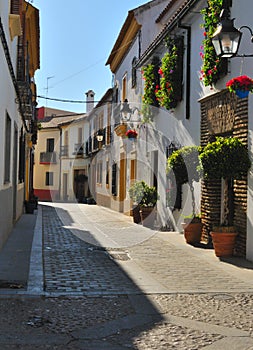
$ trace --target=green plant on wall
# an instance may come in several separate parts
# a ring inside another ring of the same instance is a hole
[[[155,90],[157,85],[159,81],[159,77],[158,72],[159,62],[160,62],[158,57],[154,57],[151,63],[144,67],[142,67],[142,74],[144,82],[144,93],[142,97],[142,110],[143,118],[144,122],[148,122],[153,119],[152,118],[152,106],[158,107],[158,103],[155,94]]]
[[[214,179],[225,178],[223,179],[229,178],[240,179],[246,174],[249,169],[251,165],[247,149],[239,139],[234,137],[217,137],[215,141],[206,145],[202,150],[200,154],[201,166],[202,166],[204,178],[209,178]]]
[[[203,18],[204,22],[201,26],[204,30],[203,36],[204,34],[203,44],[201,47],[200,55],[203,61],[201,73],[201,79],[205,86],[213,86],[219,79],[222,74],[226,73],[227,61],[218,57],[217,56],[214,47],[212,43],[212,37],[216,28],[217,28],[219,22],[219,18],[222,8],[223,4],[223,0],[208,0],[207,2],[208,6],[201,11]]]
[[[174,39],[167,37],[165,41],[165,45],[168,50],[164,55],[161,61],[161,65],[159,69],[160,80],[160,84],[156,86],[155,94],[160,106],[162,106],[169,110],[176,107],[178,102],[182,99],[182,74],[183,68],[182,64],[183,60],[183,39],[180,37]]]
[[[223,194],[223,199],[224,213],[220,223],[223,225],[233,225],[233,194],[231,195],[233,188],[232,184],[234,179],[241,179],[248,174],[247,173],[251,166],[251,162],[248,153],[247,149],[239,139],[234,137],[217,137],[215,141],[206,145],[201,151],[200,156],[201,165],[203,172],[204,179],[224,179]]]
[[[174,88],[172,79],[172,75],[176,67],[177,55],[177,49],[175,45],[174,45],[171,51],[166,53],[165,54],[162,59],[162,63],[160,68],[158,72],[159,72],[160,76],[160,85],[156,86],[155,94],[160,105],[164,107],[169,110],[170,109],[174,107],[175,96],[174,92]]]
[[[174,39],[167,37],[164,42],[164,44],[168,50],[164,55],[160,61],[158,57],[154,57],[152,63],[142,68],[143,78],[145,82],[144,85],[144,93],[142,97],[142,113],[144,117],[144,121],[152,119],[152,111],[151,106],[159,107],[160,106],[164,107],[169,110],[176,107],[178,102],[182,100],[182,90],[183,68],[183,56],[184,44],[182,36]]]

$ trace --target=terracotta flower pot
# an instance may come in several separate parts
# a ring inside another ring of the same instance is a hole
[[[154,223],[156,216],[156,212],[155,208],[151,207],[142,207],[140,211],[141,221],[143,226],[150,228],[152,228],[154,227]]]
[[[228,257],[233,255],[233,254],[237,232],[223,232],[213,231],[209,233],[211,234],[212,239],[216,257]]]
[[[184,230],[184,235],[185,239],[188,244],[192,244],[199,243],[201,239],[202,231],[202,223],[192,223],[186,224],[188,223],[182,223],[182,226]]]
[[[138,224],[141,223],[140,207],[138,204],[137,206],[136,206],[132,208],[133,222]]]

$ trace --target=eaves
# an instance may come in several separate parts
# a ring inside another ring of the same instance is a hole
[[[162,30],[153,41],[141,56],[138,62],[137,67],[140,67],[144,65],[152,56],[156,50],[158,50],[159,46],[161,46],[163,41],[168,34],[169,33],[176,27],[177,27],[180,22],[192,8],[199,0],[186,0],[175,12],[170,18]],[[167,5],[171,5],[171,3]]]

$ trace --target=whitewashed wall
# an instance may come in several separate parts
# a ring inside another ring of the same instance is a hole
[[[13,163],[12,161],[13,157],[13,148],[14,126],[16,126],[19,135],[22,123],[21,118],[16,107],[18,106],[15,102],[16,96],[13,84],[10,75],[10,74],[2,44],[0,41],[0,65],[1,69],[0,90],[1,91],[0,98],[0,138],[1,142],[0,153],[0,164],[3,164],[0,168],[0,228],[1,226],[0,235],[0,248],[8,236],[13,224],[13,217],[19,218],[22,213],[24,194],[24,184],[17,185],[17,192],[16,215],[13,212]],[[9,30],[9,1],[1,1],[0,6],[0,15],[12,62],[14,70],[16,66],[17,54],[17,36],[11,42]],[[10,164],[11,168],[10,177],[10,182],[4,185],[4,168],[5,146],[5,132],[6,114],[7,112],[11,120],[11,147]],[[17,149],[17,162],[16,167],[18,167],[19,158],[18,160],[19,153]],[[18,184],[18,179],[16,181]]]

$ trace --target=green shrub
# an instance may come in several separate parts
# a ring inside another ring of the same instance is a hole
[[[229,178],[240,179],[246,175],[251,166],[251,161],[250,161],[247,149],[239,139],[234,137],[217,137],[215,141],[206,145],[203,149],[200,155],[201,165],[203,170],[203,174],[205,178],[211,178],[215,179],[224,178]]]

